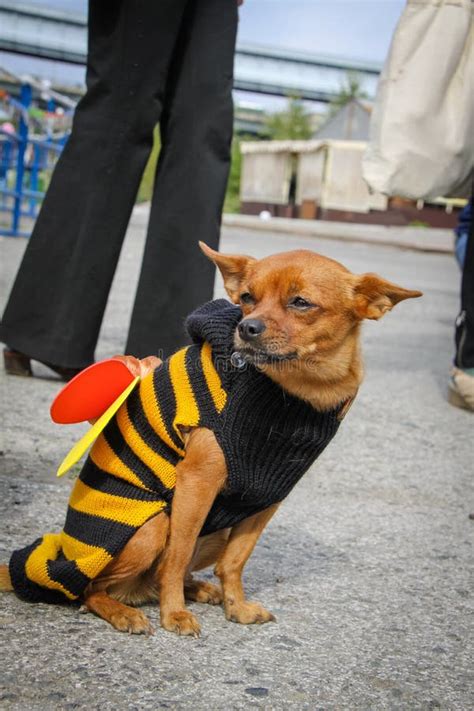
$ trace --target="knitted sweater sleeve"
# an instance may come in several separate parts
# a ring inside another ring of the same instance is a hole
[[[206,342],[210,344],[212,349],[212,358],[225,390],[231,386],[232,376],[234,369],[231,364],[231,358],[234,348],[234,336],[236,327],[242,316],[241,308],[224,299],[218,299],[207,303],[198,308],[186,319],[185,326],[194,343],[199,344]]]
[[[214,352],[220,356],[230,356],[233,349],[233,338],[235,329],[242,316],[241,309],[224,299],[217,299],[201,306],[188,316],[185,323],[185,327],[194,343],[200,344],[206,341],[212,346]]]

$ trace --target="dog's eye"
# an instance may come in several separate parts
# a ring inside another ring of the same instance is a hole
[[[240,295],[240,299],[241,303],[249,305],[254,303],[254,299],[250,293],[249,292],[245,292]]]
[[[297,296],[293,298],[289,301],[289,306],[293,307],[299,310],[306,310],[312,307],[314,305],[302,297],[298,296]]]

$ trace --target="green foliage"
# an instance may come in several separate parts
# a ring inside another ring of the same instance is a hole
[[[156,167],[161,146],[159,130],[157,125],[154,130],[153,139],[153,147],[148,160],[141,182],[137,197],[137,202],[146,202],[151,200],[153,189]]]
[[[363,99],[367,98],[366,92],[362,89],[360,75],[356,72],[347,72],[345,80],[340,89],[336,97],[329,103],[328,110],[329,116],[333,116],[341,108],[354,99]]]
[[[224,206],[224,212],[228,212],[235,213],[239,212],[240,206],[240,190],[241,162],[240,141],[239,137],[234,136],[232,143],[231,164]]]
[[[283,111],[275,113],[269,116],[266,121],[266,126],[271,140],[306,140],[311,138],[313,131],[310,114],[306,109],[302,101],[296,96],[288,97],[288,102],[287,106]]]
[[[430,226],[427,222],[420,220],[413,220],[408,223],[409,227],[426,228]]]

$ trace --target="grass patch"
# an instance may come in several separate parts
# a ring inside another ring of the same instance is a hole
[[[161,147],[159,129],[158,125],[154,128],[153,139],[153,147],[143,174],[140,186],[138,191],[137,198],[137,203],[147,202],[151,200],[153,189],[156,167]]]

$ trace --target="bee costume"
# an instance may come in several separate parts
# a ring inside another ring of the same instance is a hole
[[[194,344],[180,350],[140,382],[95,442],[71,493],[64,529],[60,534],[46,534],[27,547],[12,553],[9,567],[13,586],[18,595],[31,601],[60,602],[76,600],[146,521],[158,514],[169,515],[176,479],[176,465],[185,455],[183,437],[179,428],[203,426],[213,431],[224,453],[228,470],[227,488],[215,499],[200,535],[229,527],[285,498],[337,432],[342,405],[331,411],[319,412],[302,400],[290,395],[251,365],[232,361],[234,331],[242,315],[240,308],[221,299],[205,304],[188,317],[186,325]]]

